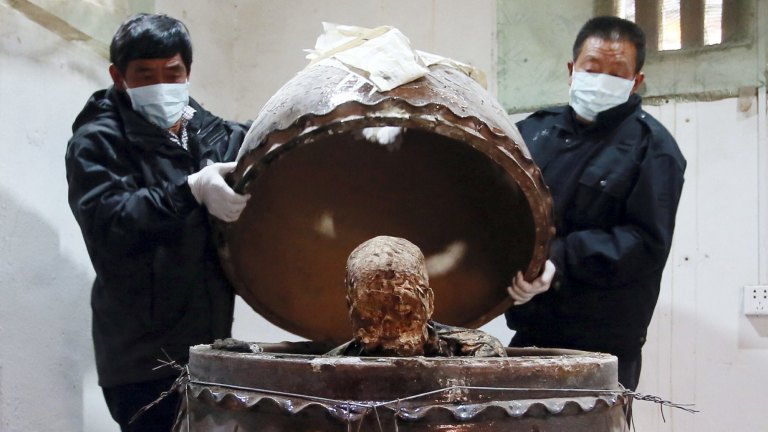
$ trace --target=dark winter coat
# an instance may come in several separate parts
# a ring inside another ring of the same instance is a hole
[[[567,106],[539,111],[518,123],[518,127],[553,196],[556,232],[549,256],[557,268],[556,278],[550,290],[533,298],[529,303],[511,308],[506,314],[508,326],[529,338],[553,346],[607,352],[618,355],[639,355],[658,298],[662,274],[670,249],[686,163],[674,139],[658,121],[642,110],[640,97],[634,94],[626,103],[600,114],[591,126],[576,122],[572,108]]]
[[[150,123],[133,110],[125,94],[111,88],[93,93],[73,125],[73,136],[68,144],[65,158],[71,210],[80,226],[96,274],[91,296],[93,337],[100,385],[111,386],[172,376],[179,373],[168,366],[154,370],[164,359],[186,364],[189,346],[230,336],[233,313],[234,294],[222,271],[210,234],[208,212],[193,198],[186,178],[210,162],[234,161],[247,129],[247,125],[225,121],[211,114],[193,100],[189,104],[197,111],[187,126],[189,151],[172,142],[164,131]]]

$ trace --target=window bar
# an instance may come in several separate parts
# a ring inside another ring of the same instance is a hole
[[[705,0],[680,0],[680,7],[681,43],[681,49],[694,48],[704,46],[704,30]]]
[[[659,47],[659,36],[661,13],[660,0],[635,0],[635,22],[642,28],[646,35],[647,51],[657,51]]]

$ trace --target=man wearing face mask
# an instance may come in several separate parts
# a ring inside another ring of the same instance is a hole
[[[568,63],[570,82],[570,101],[569,106],[540,110],[517,124],[553,196],[557,235],[551,245],[550,261],[555,265],[555,276],[551,284],[543,277],[528,283],[519,274],[509,292],[516,304],[506,312],[507,326],[516,331],[510,346],[549,346],[611,353],[619,358],[619,381],[628,389],[636,390],[641,370],[641,351],[659,292],[662,273],[670,248],[686,163],[674,139],[662,125],[641,108],[641,97],[635,93],[644,79],[645,35],[635,23],[615,17],[598,17],[590,20],[580,30],[573,47],[573,61]]]
[[[189,346],[230,336],[235,295],[222,271],[209,230],[209,215],[228,223],[237,220],[249,197],[236,194],[222,177],[231,170],[248,126],[215,117],[187,95],[192,59],[191,39],[183,23],[165,15],[139,14],[122,23],[111,43],[109,72],[114,85],[93,94],[75,121],[65,157],[70,206],[81,229],[96,275],[92,290],[92,328],[99,381],[111,414],[124,431],[170,431],[179,395],[171,394],[132,422],[131,417],[169,388],[179,373],[173,367],[160,367],[160,360],[186,364]]]

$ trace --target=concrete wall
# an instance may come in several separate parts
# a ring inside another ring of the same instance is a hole
[[[568,85],[566,64],[573,59],[572,46],[576,34],[586,20],[593,16],[613,13],[613,0],[571,0],[566,3],[561,0],[497,0],[498,98],[509,111],[515,113],[532,111],[542,107],[567,103]],[[766,3],[753,0],[726,1],[727,16],[739,17],[740,39],[721,44],[685,50],[658,51],[648,50],[643,70],[647,79],[638,92],[654,104],[673,95],[678,100],[714,100],[725,97],[735,97],[743,87],[765,87],[765,76],[762,69],[765,45],[764,29],[758,29],[758,25],[765,16]],[[652,2],[638,2],[652,8]]]
[[[0,431],[113,431],[94,375],[90,331],[89,289],[93,274],[79,232],[66,203],[63,155],[72,120],[91,92],[108,84],[107,62],[84,44],[65,41],[17,12],[2,0],[0,6],[0,171]],[[650,331],[640,391],[684,403],[695,403],[702,412],[695,415],[667,410],[664,424],[655,405],[637,403],[636,425],[642,431],[757,431],[766,428],[761,409],[766,399],[761,390],[768,386],[768,322],[762,318],[745,318],[740,308],[742,286],[766,282],[766,197],[768,169],[768,138],[764,89],[758,95],[716,102],[674,103],[649,108],[677,137],[689,163],[675,244],[665,275],[662,297]],[[496,1],[426,0],[336,0],[228,1],[201,0],[182,2],[156,1],[155,8],[183,19],[189,25],[197,52],[191,78],[192,94],[214,112],[236,119],[253,118],[267,98],[306,64],[302,49],[312,47],[324,21],[371,26],[388,23],[403,30],[415,47],[469,62],[485,70],[494,90]],[[298,339],[268,324],[240,302],[236,313],[235,336],[243,339],[269,341]],[[504,341],[512,335],[499,319],[484,328]],[[545,22],[544,11],[533,11],[530,18]]]
[[[565,8],[563,0],[497,0],[498,46],[497,66],[499,79],[498,88],[498,98],[509,112],[524,112],[534,110],[538,107],[567,103],[568,86],[567,63],[572,57],[572,45],[574,37],[583,23],[593,15],[593,0],[570,0]]]

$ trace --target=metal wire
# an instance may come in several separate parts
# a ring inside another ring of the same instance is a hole
[[[627,397],[633,399],[658,404],[661,411],[662,419],[666,422],[663,411],[663,406],[682,410],[692,414],[700,412],[693,408],[694,404],[682,404],[669,401],[657,396],[640,393],[624,389],[590,389],[495,387],[455,385],[391,400],[376,402],[361,402],[335,399],[295,393],[195,380],[191,379],[188,368],[179,365],[169,357],[168,361],[160,359],[161,365],[157,367],[171,367],[179,370],[180,374],[170,389],[164,392],[154,401],[137,412],[132,418],[131,422],[172,393],[178,391],[183,386],[187,409],[186,416],[188,430],[190,424],[189,413],[189,384],[213,387],[218,387],[232,390],[252,392],[288,398],[299,399],[332,405],[342,408],[348,421],[355,422],[354,417],[364,418],[373,411],[377,422],[379,431],[384,431],[379,415],[378,408],[385,407],[393,408],[395,412],[402,411],[401,404],[408,401],[412,401],[432,395],[450,392],[457,390],[491,392],[539,392],[543,391],[555,393],[580,394],[595,396]],[[355,415],[355,408],[362,409],[362,414]],[[362,420],[358,419],[361,423],[357,426],[358,431],[362,425]]]
[[[401,398],[378,402],[367,402],[367,403],[344,400],[340,400],[295,393],[218,383],[195,380],[190,379],[188,383],[206,386],[213,386],[235,390],[248,391],[284,397],[288,397],[332,404],[339,406],[353,406],[361,408],[368,408],[385,407],[398,404],[407,401],[417,399],[436,394],[444,393],[456,390],[501,391],[536,392],[544,391],[551,392],[577,393],[617,396],[634,394],[635,393],[627,390],[595,389],[569,389],[547,388],[526,388],[504,387],[489,387],[467,386],[456,385],[442,388]]]

